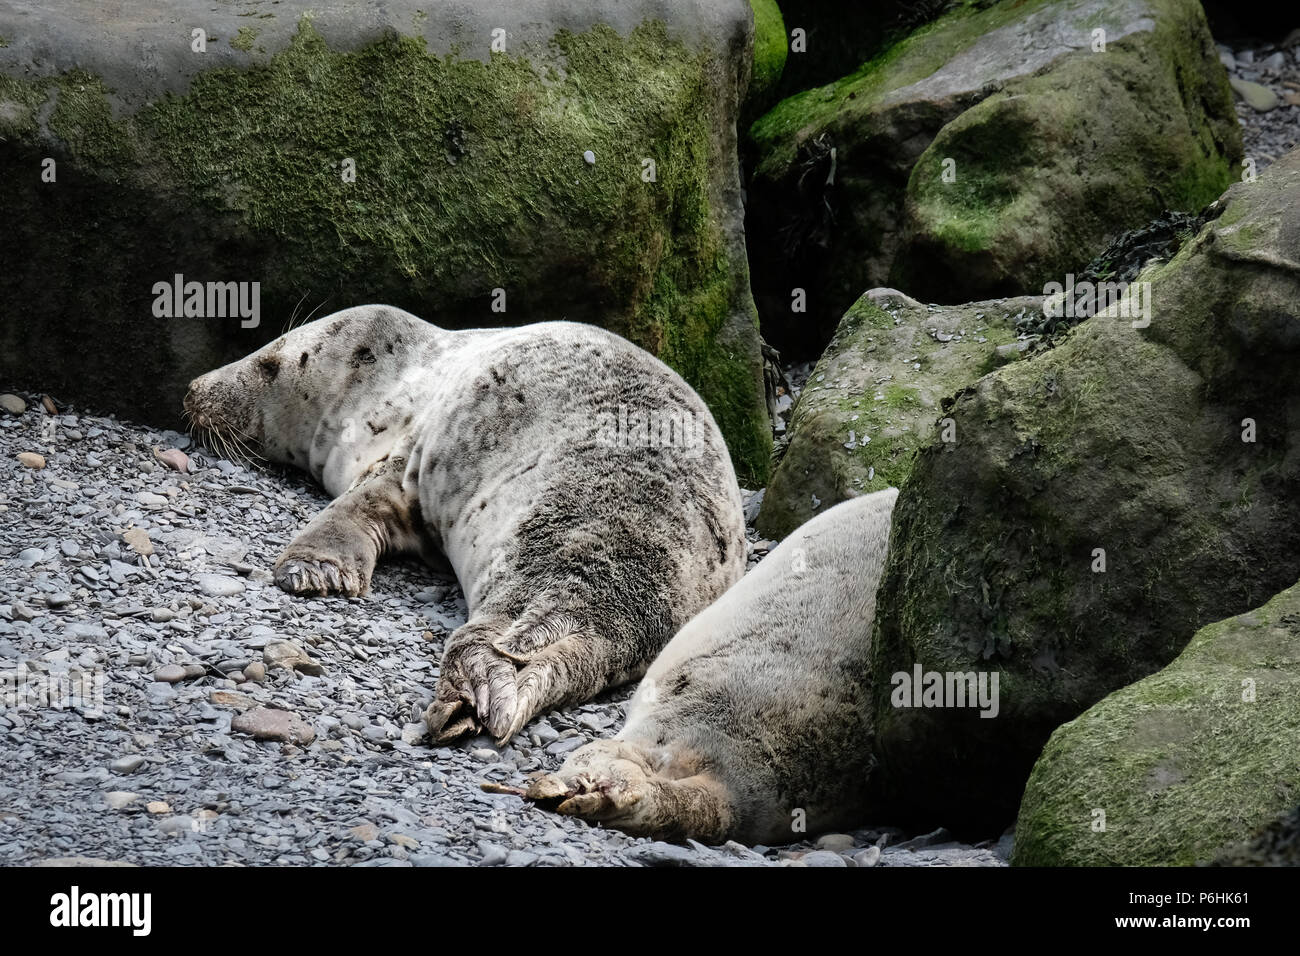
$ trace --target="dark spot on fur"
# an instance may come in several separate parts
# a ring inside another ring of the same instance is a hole
[[[292,462],[296,461],[296,457],[295,453],[291,450],[286,450],[285,454],[288,461]]]
[[[491,368],[491,374],[494,380],[498,384],[503,384],[505,380],[504,376],[495,368]]]
[[[480,501],[479,508],[480,512],[486,508],[486,499]]]
[[[323,346],[323,343],[318,343],[313,347],[312,354],[318,354],[321,350]]]
[[[269,356],[262,359],[258,362],[258,367],[260,372],[267,381],[274,381],[278,375],[280,370],[280,363],[279,359],[273,356]]]
[[[358,369],[363,365],[371,365],[376,362],[376,358],[371,350],[365,346],[359,346],[353,351],[349,366],[354,369]]]
[[[671,693],[680,694],[689,686],[690,681],[688,676],[683,674],[677,676],[671,689]]]
[[[387,425],[377,425],[373,422],[367,422],[367,425],[373,434],[377,435],[387,430]]]
[[[302,397],[305,401],[310,399],[308,398],[310,398],[309,392],[305,391],[302,392]]]
[[[516,392],[515,397],[517,401],[521,404],[525,404],[525,395],[521,392]]]
[[[403,421],[403,426],[409,426],[413,420],[413,415],[409,414],[405,418],[404,423]]]
[[[392,342],[388,342],[385,347],[388,354],[394,354],[394,345]]]
[[[301,368],[305,368],[308,363],[309,359],[309,355],[307,352],[303,352],[300,357],[299,366]]]

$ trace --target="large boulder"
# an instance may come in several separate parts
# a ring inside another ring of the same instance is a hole
[[[780,539],[822,511],[850,497],[904,484],[917,450],[942,436],[943,405],[950,397],[990,371],[1022,356],[1026,342],[1018,340],[1018,321],[1042,308],[1042,298],[1021,297],[955,306],[924,305],[893,289],[875,289],[863,295],[846,313],[825,353],[814,368],[791,414],[788,443],[767,487],[756,525],[765,536]]]
[[[1083,268],[1112,234],[1145,223],[1165,209],[1195,210],[1217,197],[1237,171],[1242,149],[1231,93],[1197,0],[1006,0],[990,5],[964,5],[877,55],[849,77],[786,99],[754,123],[749,132],[757,158],[749,194],[750,257],[765,336],[788,354],[815,353],[861,290],[887,284],[925,301],[957,302],[1039,292],[1047,282]]]
[[[1293,810],[1300,795],[1300,585],[1293,586],[1260,608],[1201,629],[1176,660],[1158,673],[1110,695],[1053,734],[1030,775],[1020,810],[1012,862],[1018,865],[1186,865],[1242,855],[1250,838]]]
[[[1218,205],[1222,212],[1170,260],[1138,275],[1149,312],[1132,297],[1075,327],[1060,346],[987,375],[960,395],[950,410],[957,441],[930,445],[919,453],[898,502],[876,629],[873,679],[884,689],[896,673],[989,671],[999,674],[1001,705],[996,720],[954,707],[894,707],[885,692],[877,704],[877,740],[885,797],[915,817],[998,827],[1013,817],[1024,782],[1050,732],[1106,695],[1168,665],[1201,626],[1256,606],[1300,578],[1300,380],[1294,373],[1300,345],[1300,151],[1292,151],[1253,183],[1235,184]]]
[[[6,225],[0,233],[0,377],[154,421],[174,420],[186,380],[274,338],[291,316],[383,300],[452,327],[564,318],[601,324],[661,356],[699,390],[720,422],[741,474],[761,481],[770,449],[756,316],[748,286],[734,124],[751,68],[753,16],[747,0],[640,1],[594,4],[562,0],[481,0],[472,4],[314,0],[215,5],[201,0],[67,4],[12,0],[0,12],[0,177],[5,183]],[[173,318],[155,316],[155,285],[190,280],[259,285],[259,317]]]
[[[854,71],[892,42],[903,38],[913,30],[938,17],[952,4],[952,0],[779,0],[786,28],[787,44],[792,47],[778,90],[784,97],[830,82]],[[796,48],[794,31],[800,31]]]

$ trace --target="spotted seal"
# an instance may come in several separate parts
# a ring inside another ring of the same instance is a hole
[[[877,591],[885,561],[896,489],[891,488],[839,504],[799,527],[738,584],[689,622],[651,664],[629,707],[624,726],[613,739],[595,741],[573,752],[556,773],[540,776],[524,789],[484,783],[486,791],[513,793],[561,813],[659,839],[778,844],[812,833],[860,824],[870,810],[872,688],[869,683],[869,658]]]
[[[485,729],[503,743],[539,711],[589,699],[607,687],[638,678],[675,631],[743,575],[746,549],[740,491],[722,436],[703,402],[675,372],[646,352],[610,332],[578,323],[550,322],[505,329],[446,331],[396,308],[374,305],[347,309],[294,329],[251,355],[192,381],[184,408],[199,434],[309,472],[335,500],[302,530],[275,563],[274,577],[279,586],[297,595],[364,595],[380,558],[405,553],[449,562],[466,595],[469,619],[446,640],[436,695],[425,716],[436,743]]]

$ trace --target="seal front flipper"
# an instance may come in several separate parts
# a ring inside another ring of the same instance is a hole
[[[408,497],[403,490],[402,478],[406,462],[404,458],[390,458],[378,463],[356,481],[350,489],[336,499],[298,535],[275,563],[274,580],[282,589],[297,595],[325,596],[331,594],[358,596],[368,591],[375,566],[382,555],[413,550],[419,546]]]

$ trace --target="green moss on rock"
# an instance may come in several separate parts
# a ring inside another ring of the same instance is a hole
[[[956,444],[921,449],[895,509],[893,534],[874,642],[873,680],[885,686],[891,674],[920,662],[934,670],[996,669],[1001,675],[1002,707],[998,720],[972,720],[953,710],[876,708],[877,745],[886,800],[922,817],[1001,827],[1015,811],[1023,782],[1051,732],[1112,692],[1168,665],[1199,627],[1258,605],[1300,577],[1300,464],[1294,453],[1300,386],[1290,371],[1300,339],[1300,275],[1291,264],[1300,259],[1300,151],[1276,163],[1256,183],[1234,185],[1222,200],[1225,211],[1167,263],[1144,270],[1153,305],[1149,327],[1133,328],[1133,318],[1104,313],[1080,324],[1053,350],[994,372],[957,397],[950,411],[960,437]],[[959,795],[938,785],[954,777],[964,781]],[[1255,441],[1242,441],[1246,418],[1256,425]],[[1240,235],[1252,235],[1249,245],[1233,246]]]
[[[928,300],[952,303],[1039,292],[1046,282],[1083,269],[1114,234],[1148,222],[1166,209],[1196,211],[1231,183],[1243,150],[1232,97],[1197,0],[1005,0],[988,6],[965,5],[909,35],[840,81],[787,98],[751,125],[750,136],[757,156],[748,209],[756,295],[768,339],[788,353],[809,336],[822,341],[861,289],[887,285]],[[807,290],[808,315],[790,316],[789,289]],[[1094,27],[1108,32],[1105,52],[1092,52]]]
[[[780,79],[788,55],[788,41],[781,11],[776,0],[749,0],[754,16],[754,55],[750,94],[750,98],[761,99],[772,90]]]
[[[1213,859],[1291,809],[1300,797],[1300,766],[1295,753],[1300,734],[1300,586],[1294,586],[1260,608],[1201,629],[1175,661],[1156,674],[1110,695],[1053,734],[1031,774],[1021,807],[1012,862],[1017,865],[1189,865]],[[1104,830],[1095,829],[1098,809],[1105,811]]]
[[[1018,78],[944,126],[911,170],[906,205],[906,236],[891,274],[891,283],[913,289],[937,269],[948,274],[939,294],[949,299],[1028,291],[1080,268],[1116,229],[1146,221],[1166,209],[1195,212],[1215,198],[1231,183],[1242,149],[1223,72],[1206,66],[1210,40],[1199,5],[1179,0],[1151,0],[1155,33],[1135,33],[1109,43],[1104,52],[1083,53],[1063,59],[1047,75]],[[1173,112],[1153,105],[1180,102],[1200,105]],[[955,177],[944,177],[945,162]]]
[[[423,38],[393,33],[353,50],[334,50],[306,15],[286,48],[245,68],[223,67],[197,73],[186,90],[116,115],[101,81],[75,70],[53,80],[0,80],[0,127],[33,137],[33,110],[52,91],[57,95],[47,135],[95,174],[182,197],[200,219],[220,224],[242,251],[256,251],[265,307],[291,307],[299,298],[393,302],[443,324],[454,326],[564,318],[602,324],[666,359],[698,389],[724,429],[739,473],[752,482],[766,478],[768,452],[756,320],[715,187],[729,137],[709,125],[718,121],[715,54],[670,35],[662,22],[647,21],[624,35],[607,26],[557,34],[541,57],[493,53],[487,61],[430,54]],[[258,31],[244,26],[230,45],[251,52]],[[489,308],[498,287],[507,294],[504,317]]]
[[[1015,317],[1038,306],[1038,300],[1010,300],[932,309],[890,290],[875,290],[862,296],[845,315],[831,343],[810,376],[790,418],[788,444],[764,496],[756,526],[768,537],[782,538],[821,511],[856,495],[903,486],[918,450],[939,438],[943,403],[999,363],[1017,357]],[[999,347],[1010,351],[1000,359]]]

